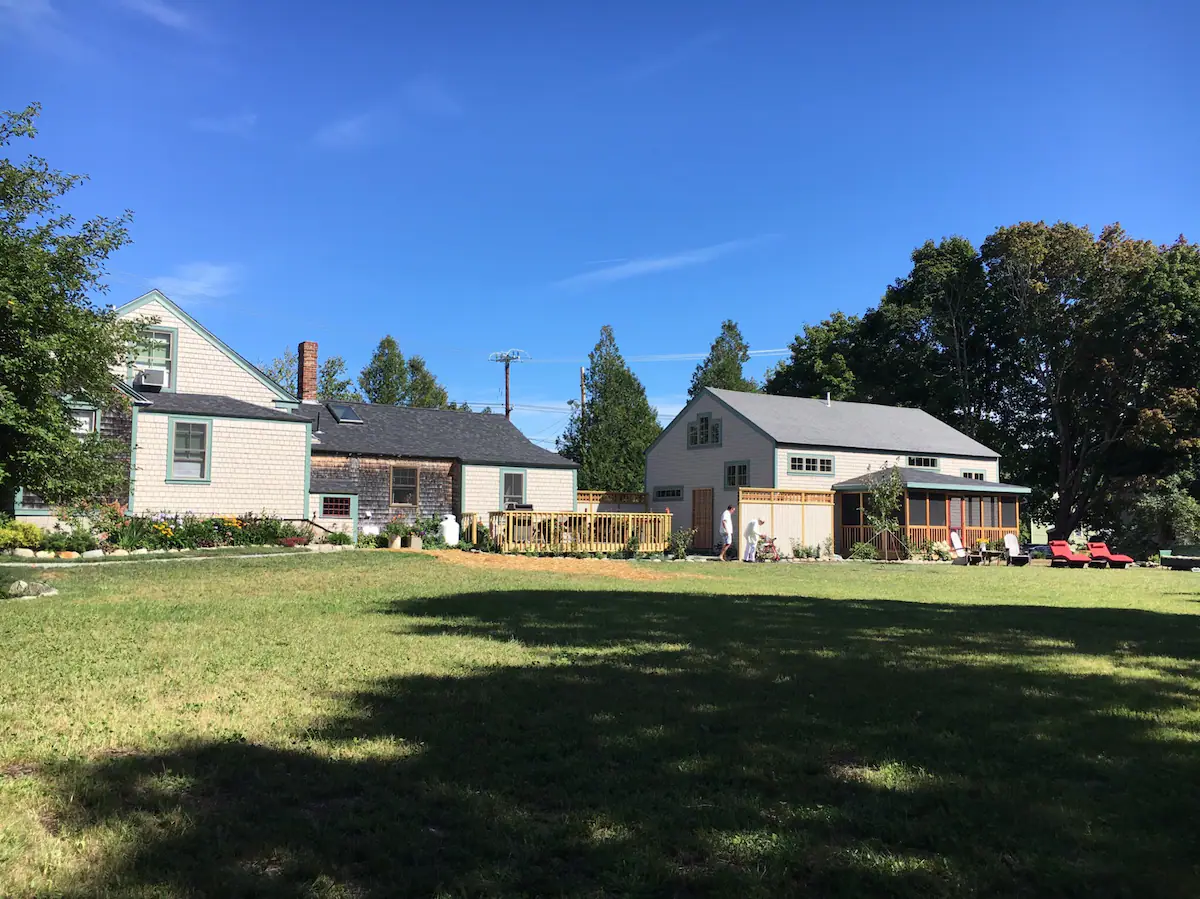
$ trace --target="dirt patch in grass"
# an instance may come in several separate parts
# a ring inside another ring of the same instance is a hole
[[[32,776],[38,773],[39,768],[36,764],[27,762],[17,762],[4,765],[0,765],[0,778],[14,779],[24,777]]]
[[[456,550],[441,550],[431,553],[440,560],[458,565],[496,570],[531,571],[598,576],[638,581],[653,581],[697,576],[681,572],[653,570],[618,560],[541,557],[530,557],[489,553],[473,553]]]

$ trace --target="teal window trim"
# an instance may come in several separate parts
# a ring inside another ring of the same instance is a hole
[[[651,492],[651,502],[666,502],[677,501],[682,502],[684,495],[684,489],[683,485],[666,485],[654,487]],[[658,495],[660,491],[679,491],[679,497],[660,498]]]
[[[685,432],[685,445],[688,450],[694,450],[715,448],[723,445],[724,430],[722,419],[714,417],[711,412],[697,413],[693,419],[686,422]],[[692,427],[696,428],[697,438],[699,434],[699,425],[701,421],[706,419],[708,423],[708,442],[692,444],[691,439]],[[718,439],[714,441],[712,437],[714,424],[718,431]]]
[[[177,388],[178,354],[179,339],[178,338],[178,327],[149,324],[143,327],[143,331],[156,331],[169,332],[171,336],[170,362],[169,373],[169,386],[158,392],[167,393],[175,393]],[[126,381],[131,387],[134,383],[134,365],[131,358],[127,363]]]
[[[935,456],[924,454],[913,454],[906,456],[907,467],[917,468],[921,470],[930,471],[940,471],[940,458]],[[932,466],[916,465],[912,464],[914,459],[931,459],[936,463]]]
[[[986,470],[978,469],[962,469],[961,474],[964,479],[970,479],[983,481],[987,481],[987,474]]]
[[[499,482],[499,505],[498,510],[505,510],[504,480],[506,474],[518,474],[522,475],[522,491],[521,504],[527,504],[528,488],[528,470],[523,468],[501,468]]]
[[[466,476],[469,466],[460,463],[459,468],[459,483],[458,498],[459,502],[458,515],[461,521],[462,516],[466,511],[466,497],[465,488]]]
[[[817,454],[798,452],[787,452],[787,466],[786,471],[789,476],[826,477],[832,478],[836,476],[836,457],[828,454]],[[802,462],[802,470],[798,471],[792,469],[792,459],[818,459],[818,469],[820,465],[820,460],[829,460],[831,471],[806,471]]]
[[[212,455],[213,419],[209,417],[174,415],[169,415],[168,420],[168,443],[166,484],[175,484],[206,485],[211,483],[213,462]],[[206,425],[206,437],[204,477],[200,478],[176,478],[173,469],[174,460],[176,424],[185,422],[194,423],[201,423]]]
[[[742,487],[746,487],[750,486],[751,472],[750,461],[744,460],[729,460],[724,463],[722,469],[722,483],[724,491],[736,491]],[[746,484],[741,484],[729,485],[728,480],[729,467],[743,464],[746,468]]]
[[[129,478],[127,509],[127,515],[135,515],[135,495],[137,446],[138,432],[138,407],[132,405],[130,447]]]
[[[48,517],[53,515],[53,510],[50,508],[23,508],[23,501],[24,489],[18,488],[16,493],[14,510],[16,514],[28,517]]]
[[[315,517],[341,519],[349,520],[354,518],[354,511],[356,503],[356,495],[352,494],[326,493],[317,495],[319,503],[319,510]],[[324,503],[326,499],[342,499],[349,500],[348,511],[345,516],[329,515],[325,513]]]

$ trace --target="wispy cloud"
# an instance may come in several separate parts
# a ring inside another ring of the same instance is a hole
[[[432,75],[423,75],[409,81],[403,88],[404,105],[413,113],[449,118],[461,117],[464,110],[459,100],[449,90],[442,80]]]
[[[329,150],[352,150],[383,142],[423,119],[455,119],[465,114],[462,104],[441,79],[431,75],[423,75],[408,80],[395,92],[385,99],[364,110],[334,119],[320,126],[311,138],[313,144],[319,148]]]
[[[335,120],[319,128],[313,136],[313,143],[322,149],[339,150],[354,149],[368,145],[376,139],[378,132],[378,115],[370,113],[360,113]]]
[[[167,28],[182,31],[190,31],[196,28],[197,22],[191,15],[171,5],[164,0],[120,0],[121,5],[131,11],[145,16]]]
[[[616,74],[616,80],[628,83],[636,83],[673,69],[690,61],[720,41],[724,37],[720,31],[710,30],[697,35],[687,41],[641,61]]]
[[[582,288],[605,284],[703,265],[762,243],[771,238],[771,235],[736,240],[662,256],[641,258],[588,271],[556,282],[557,287]]]
[[[173,300],[183,303],[197,303],[224,297],[232,293],[237,287],[240,271],[238,266],[199,261],[177,266],[173,274],[160,276],[150,279],[151,286],[156,287]]]
[[[225,116],[211,117],[199,117],[189,121],[189,126],[194,130],[199,132],[247,137],[251,134],[259,117],[253,113],[242,113]]]
[[[7,38],[14,42],[25,42],[41,49],[69,54],[79,52],[80,46],[67,30],[62,15],[50,0],[0,0],[0,44]]]

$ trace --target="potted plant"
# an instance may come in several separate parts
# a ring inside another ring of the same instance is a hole
[[[404,544],[405,537],[408,535],[409,530],[406,524],[402,518],[398,517],[388,522],[383,529],[383,534],[387,541],[387,545],[389,549],[400,549]]]

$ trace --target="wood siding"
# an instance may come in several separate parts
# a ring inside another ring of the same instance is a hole
[[[749,463],[749,486],[772,487],[774,480],[774,442],[741,419],[732,409],[709,395],[701,395],[687,404],[647,454],[645,488],[650,497],[650,511],[660,513],[670,509],[677,527],[689,527],[693,520],[692,491],[696,488],[712,488],[713,494],[708,541],[698,535],[696,546],[716,545],[721,512],[727,505],[737,502],[738,490],[724,487],[725,462],[740,461]],[[687,425],[700,414],[708,414],[722,422],[722,445],[687,448]],[[655,487],[679,486],[683,488],[683,499],[655,502],[652,497]]]
[[[323,479],[345,480],[354,484],[358,492],[359,526],[369,524],[381,527],[394,517],[400,516],[410,521],[419,516],[439,519],[446,514],[456,514],[457,463],[449,460],[410,460],[387,457],[369,457],[313,452],[311,465],[312,480],[316,486]],[[391,506],[391,470],[393,466],[418,468],[418,502],[416,506]]]
[[[544,468],[524,466],[497,466],[465,465],[463,475],[462,512],[483,513],[501,511],[501,475],[503,471],[524,472],[526,476],[525,499],[537,511],[573,511],[576,499],[575,478],[571,469]]]
[[[780,444],[776,452],[776,486],[780,489],[815,490],[828,490],[836,483],[860,476],[888,465],[907,466],[908,454],[890,454],[814,446],[794,446]],[[999,461],[994,457],[975,457],[939,456],[939,467],[937,473],[960,477],[965,470],[985,471],[985,481],[999,481]],[[833,474],[810,474],[796,475],[790,473],[790,457],[795,455],[804,456],[831,457],[835,460]]]
[[[172,386],[175,392],[184,393],[223,395],[272,408],[278,396],[260,381],[199,332],[156,300],[152,300],[124,317],[131,318],[156,318],[158,327],[177,329],[178,337],[175,349],[175,367],[176,383]],[[123,365],[116,372],[123,380],[127,372]]]

